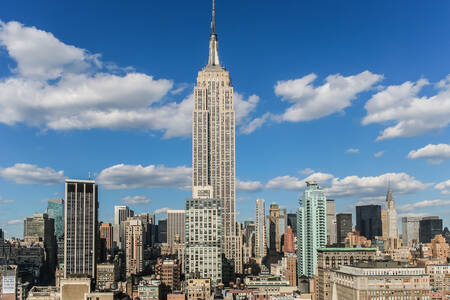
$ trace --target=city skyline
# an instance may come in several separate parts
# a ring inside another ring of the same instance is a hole
[[[206,62],[209,13],[205,3],[192,5],[198,19],[171,18],[173,25],[161,21],[173,12],[160,3],[161,20],[145,21],[146,29],[156,24],[165,24],[162,32],[172,37],[183,25],[193,44],[185,43],[178,53],[161,53],[172,43],[152,30],[153,36],[136,37],[144,32],[137,28],[133,39],[125,37],[128,27],[117,32],[118,40],[136,43],[138,50],[126,44],[123,57],[113,47],[113,37],[99,36],[99,32],[113,33],[102,26],[110,23],[105,14],[100,17],[104,23],[98,31],[90,31],[87,24],[77,28],[60,26],[62,21],[49,22],[43,14],[32,15],[20,9],[24,3],[0,3],[0,107],[10,113],[0,118],[0,140],[7,141],[0,150],[0,211],[0,226],[8,237],[21,235],[24,218],[45,210],[49,198],[63,198],[65,178],[94,179],[99,183],[99,220],[112,223],[114,205],[128,205],[138,213],[183,208],[185,199],[191,197],[190,120],[193,105],[191,97],[195,74]],[[396,119],[387,119],[383,114],[393,114],[416,97],[425,97],[442,104],[450,104],[448,62],[435,63],[437,53],[423,46],[395,62],[386,54],[370,56],[374,42],[357,35],[350,45],[369,53],[342,53],[346,48],[331,43],[335,52],[322,62],[325,46],[320,38],[309,36],[306,20],[291,19],[285,22],[292,26],[264,25],[263,19],[269,6],[276,16],[307,8],[313,13],[319,9],[317,5],[292,3],[275,7],[271,4],[256,7],[259,14],[254,25],[247,25],[242,32],[237,31],[227,16],[237,8],[237,2],[218,2],[221,44],[221,61],[231,72],[235,94],[237,133],[236,173],[238,221],[253,218],[255,198],[264,198],[267,203],[275,201],[291,212],[295,210],[307,179],[318,181],[330,198],[336,199],[336,212],[353,212],[357,202],[383,204],[389,180],[396,202],[399,222],[407,214],[439,215],[446,226],[450,220],[449,144],[448,118],[438,112],[430,111],[423,121],[428,125],[415,124],[415,130],[393,126],[412,120],[397,114]],[[39,38],[48,41],[46,50],[61,54],[44,61],[15,46],[17,42],[27,42],[40,49]],[[341,11],[336,16],[343,22],[342,29],[331,29],[331,22],[325,24],[322,33],[337,34],[348,42],[350,21],[344,23],[345,12]],[[426,41],[427,33],[448,28],[436,8],[434,20],[422,29],[418,36]],[[366,24],[362,32],[376,32],[375,38],[390,50],[387,40],[394,38],[396,33],[388,34],[385,26],[377,30]],[[24,92],[37,93],[35,100],[45,105],[39,109],[15,94],[23,83]],[[264,39],[278,41],[289,37],[293,47],[287,52],[277,46],[261,47]],[[66,98],[69,88],[76,89],[73,102],[66,100],[65,107],[75,112],[70,116],[54,102]],[[374,13],[393,16],[401,11],[400,4],[390,4],[391,14],[383,12],[386,2],[381,2]],[[243,3],[243,11],[236,16],[237,24],[246,24],[250,7]],[[411,15],[403,16],[405,24],[413,26],[413,18],[420,13],[409,7]],[[95,118],[87,119],[76,113],[80,103]],[[120,114],[126,112],[134,114],[143,108],[144,113],[131,120]],[[79,84],[85,84],[97,97],[82,93]],[[433,40],[443,52],[449,47],[441,40]],[[364,5],[350,2],[351,8],[364,11]],[[410,47],[412,39],[397,41],[404,47]],[[65,20],[73,23],[77,8]],[[267,57],[267,50],[272,51],[277,60]],[[118,7],[112,7],[110,14],[118,15]],[[106,89],[117,86],[112,97]],[[314,102],[327,109],[316,111]],[[420,60],[413,56],[426,49]],[[65,5],[53,5],[55,13]],[[140,14],[133,22],[145,22]],[[304,55],[292,59],[296,51]],[[92,22],[94,16],[88,16],[86,23]],[[89,144],[93,147],[80,147],[80,143]],[[408,58],[415,62],[409,67]],[[115,110],[119,119],[112,118]],[[136,12],[133,7],[126,14]],[[431,9],[426,3],[421,8]]]

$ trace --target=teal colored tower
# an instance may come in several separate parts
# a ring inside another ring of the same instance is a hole
[[[56,238],[62,237],[64,234],[64,200],[62,199],[48,199],[47,213],[49,217],[50,218],[54,219],[54,223],[55,233]]]
[[[307,186],[300,201],[299,199],[300,206],[297,212],[297,277],[306,276],[310,278],[314,276],[315,271],[317,264],[317,249],[325,247],[327,242],[326,213],[326,198],[324,192],[316,182],[306,182]]]

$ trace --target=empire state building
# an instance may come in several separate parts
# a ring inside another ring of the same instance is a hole
[[[235,161],[235,115],[233,99],[233,89],[228,71],[220,65],[218,51],[218,39],[215,29],[215,9],[213,1],[211,32],[209,42],[209,56],[208,63],[198,74],[197,83],[194,89],[194,105],[192,123],[193,138],[192,143],[193,166],[192,173],[193,198],[204,197],[205,191],[211,198],[220,200],[222,215],[223,252],[226,258],[234,260],[236,272],[241,272],[241,266],[238,242],[236,235],[235,204],[236,200]]]

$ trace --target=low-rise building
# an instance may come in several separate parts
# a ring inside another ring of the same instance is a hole
[[[212,299],[211,292],[211,279],[188,279],[187,284],[187,300],[210,300]]]
[[[159,280],[141,280],[138,285],[138,296],[140,300],[159,300],[161,296],[161,281]]]
[[[361,300],[378,299],[404,299],[429,300],[430,292],[429,275],[425,273],[425,268],[409,267],[398,262],[374,261],[372,262],[356,264],[352,266],[342,266],[337,270],[332,270],[332,300],[352,300],[357,299]]]
[[[55,286],[35,286],[29,291],[28,295],[27,300],[60,300],[59,288]]]
[[[430,288],[434,298],[437,299],[446,299],[446,293],[450,294],[450,287],[449,283],[450,275],[450,265],[427,265],[425,268],[427,273],[430,277]]]
[[[117,263],[105,264],[107,263],[103,264],[99,264],[98,263],[97,268],[96,289],[100,291],[108,289],[110,289],[112,284],[117,281],[118,281],[119,277],[119,270],[118,265]]]

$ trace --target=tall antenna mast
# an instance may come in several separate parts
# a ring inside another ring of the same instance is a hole
[[[212,33],[215,34],[215,0],[212,0],[212,21],[211,25]]]

